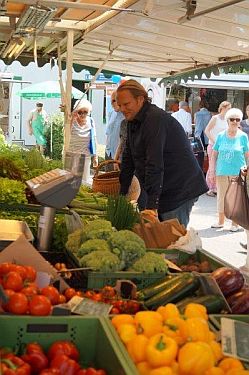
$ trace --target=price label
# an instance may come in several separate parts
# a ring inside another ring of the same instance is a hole
[[[105,316],[107,316],[110,312],[113,306],[112,305],[101,302],[97,302],[87,298],[83,298],[76,296],[75,295],[68,303],[69,306],[72,312],[76,314],[83,315]]]
[[[221,332],[222,350],[224,354],[233,357],[237,358],[244,361],[249,362],[249,324],[244,322],[239,321],[227,318],[221,318]]]

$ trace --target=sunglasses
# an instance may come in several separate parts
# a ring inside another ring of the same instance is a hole
[[[242,121],[238,118],[229,118],[229,121],[232,122],[237,121],[235,122],[239,122]]]
[[[78,111],[78,115],[81,115],[88,114],[88,111]]]

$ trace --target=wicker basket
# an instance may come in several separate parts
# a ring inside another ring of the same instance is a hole
[[[120,171],[100,172],[100,169],[105,166],[112,163],[120,164],[120,162],[116,160],[106,160],[99,164],[96,169],[93,179],[92,188],[93,192],[100,192],[107,195],[115,195],[119,194],[120,188],[120,184],[119,179]]]

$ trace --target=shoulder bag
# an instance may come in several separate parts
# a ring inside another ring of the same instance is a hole
[[[233,221],[245,229],[249,230],[249,200],[248,196],[247,191],[246,177],[242,176],[240,171],[239,176],[232,178],[226,193],[225,197],[224,206],[224,210],[225,216]]]

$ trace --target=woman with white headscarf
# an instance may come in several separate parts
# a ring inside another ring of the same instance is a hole
[[[93,118],[89,116],[92,110],[92,106],[90,102],[86,99],[81,99],[76,102],[72,113],[71,126],[71,136],[70,141],[69,150],[76,153],[80,153],[85,155],[85,165],[82,180],[87,183],[90,177],[90,173],[91,157],[93,157],[93,167],[96,167],[98,164],[98,158],[96,152],[96,133],[95,124]]]

